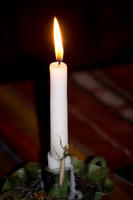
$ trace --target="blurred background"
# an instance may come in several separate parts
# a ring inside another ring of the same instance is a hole
[[[53,40],[53,19],[55,15],[59,22],[62,34],[64,50],[64,61],[68,66],[68,93],[69,141],[73,143],[76,156],[84,159],[90,156],[101,155],[107,160],[108,167],[114,172],[118,172],[118,174],[128,180],[133,181],[131,174],[126,175],[127,169],[132,171],[133,153],[133,69],[133,2],[128,0],[118,1],[61,1],[27,0],[14,1],[1,1],[0,12],[1,17],[0,24],[1,29],[0,64],[0,155],[1,159],[0,172],[2,176],[21,163],[30,161],[47,163],[47,153],[49,149],[49,64],[55,61],[54,45]]]
[[[104,1],[100,2],[84,1],[85,2],[77,1],[51,1],[49,2],[40,0],[36,1],[25,0],[23,1],[5,1],[1,2],[1,60],[8,62],[23,61],[24,68],[30,59],[39,59],[48,64],[55,59],[53,41],[53,15],[58,18],[61,28],[63,40],[63,44],[65,49],[64,60],[68,65],[70,69],[71,69],[83,66],[93,65],[106,62],[109,64],[113,61],[128,61],[132,59],[133,51],[132,44],[133,46],[133,40],[132,36],[133,32],[132,22],[133,24],[132,1]],[[18,69],[17,63],[14,63],[14,68]],[[31,68],[29,65],[27,70]],[[32,65],[32,72],[34,68]]]

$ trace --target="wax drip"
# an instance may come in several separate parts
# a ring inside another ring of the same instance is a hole
[[[78,198],[78,199],[82,199],[83,197],[83,196],[82,192],[78,191],[77,191],[75,187],[76,187],[75,177],[74,173],[74,169],[71,169],[70,172],[70,195],[68,197],[69,200],[75,199],[76,195]]]

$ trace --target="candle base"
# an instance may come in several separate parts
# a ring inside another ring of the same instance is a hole
[[[66,199],[68,197],[70,189],[69,187],[70,177],[70,170],[65,171],[64,174],[64,181],[62,187],[59,186],[59,175],[60,171],[59,170],[53,171],[49,171],[48,167],[44,169],[46,170],[46,175],[47,176],[45,180],[44,184],[46,187],[47,193],[51,200],[52,199]],[[48,187],[48,191],[47,189]]]
[[[79,160],[74,157],[70,157],[71,159],[71,163],[74,168],[69,170],[65,171],[64,185],[60,188],[58,183],[59,179],[59,169],[57,173],[53,173],[46,169],[45,165],[34,163],[29,163],[15,172],[11,175],[6,178],[3,187],[1,188],[2,194],[0,194],[0,199],[4,194],[6,198],[10,195],[13,199],[11,191],[17,192],[20,200],[23,199],[28,200],[36,198],[37,199],[42,198],[50,200],[58,200],[62,199],[67,200],[73,199],[78,200],[76,199],[89,200],[100,200],[102,196],[106,195],[114,191],[114,185],[108,177],[110,173],[108,168],[106,166],[106,161],[101,157],[96,157],[88,163]],[[75,174],[74,183],[72,183],[71,179]],[[73,188],[76,186],[76,189]],[[43,186],[42,181],[44,184]]]
[[[74,172],[74,168],[72,164],[71,165],[71,160],[69,156],[68,155],[65,159],[65,163],[64,174],[64,179],[62,187],[59,186],[59,178],[60,170],[61,160],[57,160],[52,157],[50,151],[48,154],[48,168],[45,169],[49,172],[49,177],[51,172],[52,173],[51,176],[54,180],[54,184],[48,192],[50,197],[56,199],[60,198],[64,198],[68,197],[69,200],[71,200],[78,196],[78,199],[82,199],[83,197],[82,192],[76,190],[76,185]]]
[[[61,160],[57,160],[53,158],[50,152],[48,152],[48,170],[54,172],[58,172],[60,169]],[[73,168],[73,165],[71,164],[71,160],[69,156],[68,155],[65,159],[65,168],[68,169]]]

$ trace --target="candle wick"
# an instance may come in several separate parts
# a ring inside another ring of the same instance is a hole
[[[60,65],[60,61],[58,61],[58,65]]]

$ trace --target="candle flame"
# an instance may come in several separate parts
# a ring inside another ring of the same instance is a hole
[[[63,47],[62,43],[61,34],[58,22],[55,16],[54,18],[54,38],[55,48],[55,52],[56,60],[60,62],[61,61],[63,60]]]

